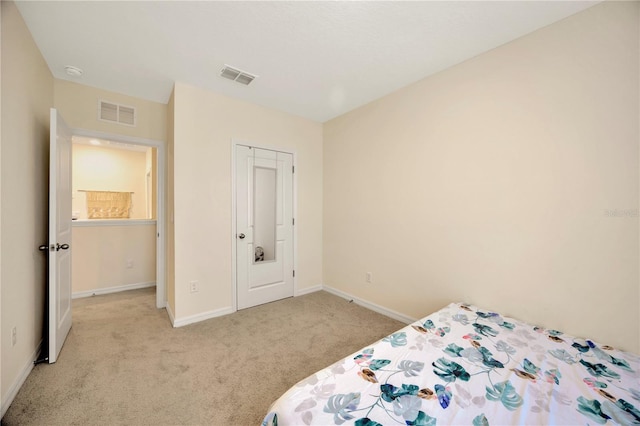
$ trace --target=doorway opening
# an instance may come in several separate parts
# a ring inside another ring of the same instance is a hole
[[[166,306],[166,296],[164,252],[164,146],[162,142],[82,131],[73,131],[72,144],[72,235],[73,245],[76,249],[72,260],[72,298],[78,298],[155,286],[156,292],[156,307],[161,308]]]

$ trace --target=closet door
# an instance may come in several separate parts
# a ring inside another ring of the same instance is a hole
[[[238,310],[292,296],[294,288],[293,253],[293,158],[292,154],[246,146],[236,145],[236,275]]]

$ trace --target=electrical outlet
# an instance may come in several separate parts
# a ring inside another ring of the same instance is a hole
[[[190,291],[191,293],[195,293],[199,291],[199,282],[197,281],[191,281],[190,284]]]
[[[13,327],[11,331],[11,338],[12,346],[15,346],[17,342],[17,327]]]
[[[127,261],[126,259],[126,268],[133,268],[134,264],[134,261],[132,259],[128,259]]]
[[[366,272],[365,279],[367,283],[372,283],[372,273],[370,272]]]

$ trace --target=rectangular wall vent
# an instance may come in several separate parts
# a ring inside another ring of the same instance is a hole
[[[232,80],[238,83],[245,85],[249,85],[257,76],[230,66],[225,64],[225,66],[221,69],[220,74],[221,77]]]
[[[100,99],[98,109],[98,116],[99,120],[131,126],[136,126],[136,111],[135,107],[118,104]]]

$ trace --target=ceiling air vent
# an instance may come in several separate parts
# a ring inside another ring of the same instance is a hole
[[[134,107],[118,104],[111,102],[100,100],[98,111],[100,120],[131,126],[136,126],[136,110]]]
[[[230,66],[225,64],[225,65],[220,72],[220,76],[224,78],[229,79],[244,85],[249,85],[257,76]]]

